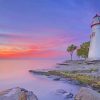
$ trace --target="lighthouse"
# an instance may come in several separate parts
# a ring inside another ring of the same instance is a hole
[[[93,17],[93,20],[91,25],[92,33],[90,36],[90,45],[88,57],[89,60],[100,60],[100,17],[97,13],[96,16]]]

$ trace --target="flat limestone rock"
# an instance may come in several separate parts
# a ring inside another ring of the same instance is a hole
[[[78,93],[75,97],[75,100],[100,100],[100,94],[93,90],[89,88],[82,87]]]
[[[22,88],[16,87],[17,88],[8,89],[4,91],[1,91],[0,94],[0,100],[38,100],[36,96],[32,91],[28,91]]]

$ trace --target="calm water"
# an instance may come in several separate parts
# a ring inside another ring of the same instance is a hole
[[[44,76],[37,76],[32,74],[27,71],[30,69],[44,69],[53,68],[54,65],[55,67],[55,63],[59,60],[34,60],[30,59],[32,60],[0,60],[0,89],[2,90],[8,88],[16,87],[17,86],[25,88],[29,90],[35,91],[33,92],[38,96],[39,100],[64,100],[64,97],[60,95],[56,95],[55,93],[57,89],[62,89],[66,90],[65,89],[70,92],[74,92],[72,93],[76,94],[80,87],[76,86],[77,85],[72,85],[66,82],[65,84],[65,82],[57,81],[58,82],[51,80],[53,79],[48,78]]]

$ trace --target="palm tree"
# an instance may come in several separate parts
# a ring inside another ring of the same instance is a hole
[[[68,46],[67,51],[68,53],[69,51],[71,58],[71,62],[73,58],[73,52],[76,50],[77,46],[76,46],[72,44],[73,45]]]

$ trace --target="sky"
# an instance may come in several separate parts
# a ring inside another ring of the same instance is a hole
[[[92,18],[97,14],[95,13],[100,14],[100,1],[98,0],[0,0],[0,58],[24,58],[22,57],[29,58],[59,58],[66,57],[67,55],[66,48],[71,44],[79,45],[83,42],[85,42],[90,40],[91,27]]]

